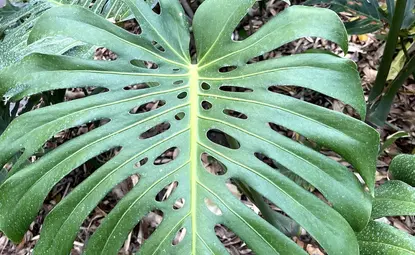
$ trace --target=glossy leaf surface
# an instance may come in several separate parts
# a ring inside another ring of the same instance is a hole
[[[0,93],[13,100],[53,89],[91,86],[107,88],[106,92],[36,110],[25,114],[13,121],[0,138],[0,163],[5,164],[16,152],[24,151],[0,189],[0,229],[16,242],[20,240],[53,186],[79,165],[105,151],[121,147],[119,154],[98,169],[60,202],[46,218],[35,252],[39,254],[67,254],[82,222],[112,188],[133,174],[140,174],[140,181],[117,205],[105,219],[86,245],[85,254],[116,254],[131,230],[150,211],[157,209],[163,212],[163,222],[140,249],[140,254],[226,254],[226,250],[214,233],[215,224],[225,225],[243,240],[257,254],[306,254],[295,243],[232,196],[225,183],[230,179],[240,181],[272,202],[309,232],[329,254],[359,254],[355,232],[364,228],[371,215],[371,196],[352,172],[339,163],[308,147],[274,131],[269,123],[290,129],[337,153],[352,164],[372,193],[374,189],[375,163],[379,141],[377,132],[362,122],[338,112],[270,91],[272,85],[293,85],[311,89],[338,99],[352,106],[364,118],[365,104],[356,67],[351,61],[323,53],[307,53],[247,64],[250,59],[304,36],[323,37],[338,44],[347,52],[347,35],[341,20],[330,10],[299,6],[289,7],[244,41],[235,42],[231,38],[233,30],[256,0],[206,0],[194,16],[193,29],[197,50],[197,63],[191,63],[189,52],[189,28],[180,3],[172,0],[160,0],[161,14],[155,13],[148,2],[128,0],[128,5],[143,31],[141,35],[134,35],[80,7],[63,7],[51,9],[39,19],[29,38],[31,43],[50,36],[64,36],[89,44],[105,47],[116,53],[118,58],[114,62],[89,60],[67,56],[34,54],[27,57],[15,68],[10,68],[0,73]],[[65,143],[30,165],[25,160],[34,153],[52,136],[62,130],[101,119],[110,119],[108,123]],[[258,153],[265,154],[318,189],[331,204],[327,204],[257,158]],[[227,172],[216,176],[205,170],[201,160],[202,153],[207,153],[226,167]],[[179,183],[171,198],[163,202],[154,201],[156,194],[174,180]],[[155,165],[156,158],[172,147],[179,148],[179,156],[168,164]],[[132,114],[131,109],[146,103],[161,100],[166,102],[162,107],[146,113]],[[219,131],[232,138],[233,147],[219,143],[209,135]],[[163,123],[169,125],[161,133],[146,138],[143,133]],[[183,227],[188,231],[180,244],[172,245],[173,236]],[[206,197],[221,209],[222,215],[213,214],[205,204]],[[184,208],[172,210],[173,201],[184,197]],[[237,118],[228,114],[226,109],[242,113],[247,118]],[[145,157],[148,163],[138,168],[133,167]],[[147,85],[141,89],[127,89],[136,84]],[[232,71],[223,71],[225,67],[234,67]],[[148,63],[156,63],[147,69]]]
[[[373,202],[372,218],[378,218],[386,216],[414,215],[415,215],[415,189],[407,184],[403,182],[394,180],[384,183],[375,190],[375,198]]]
[[[359,244],[361,251],[360,255],[371,255],[375,254],[390,255],[411,255],[415,254],[415,238],[407,233],[406,233],[386,224],[374,221],[370,221],[368,225],[363,231],[358,234]]]
[[[412,186],[415,186],[415,155],[402,154],[395,157],[392,161],[389,170],[391,174],[394,179],[400,180]]]
[[[350,20],[345,23],[348,33],[353,34],[364,34],[374,32],[380,29],[383,25],[381,20],[382,16],[379,10],[379,4],[377,0],[370,0],[372,1],[364,0],[309,0],[304,3],[308,5],[323,4],[330,4],[331,9],[338,13],[343,12],[351,14]]]

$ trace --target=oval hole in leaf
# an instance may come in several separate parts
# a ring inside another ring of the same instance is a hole
[[[130,33],[136,35],[138,35],[142,33],[142,30],[140,25],[135,18],[128,20],[124,22],[124,29]]]
[[[185,112],[179,112],[179,113],[175,115],[175,119],[178,120],[182,120],[185,116]]]
[[[233,71],[238,68],[236,67],[238,66],[225,66],[220,68],[219,67],[219,72],[221,73],[225,73]]]
[[[223,215],[222,210],[218,207],[216,203],[215,203],[211,200],[207,198],[205,198],[204,201],[206,206],[209,210],[210,211],[216,215],[219,216]]]
[[[178,183],[179,182],[175,181],[166,186],[156,195],[155,200],[159,202],[161,202],[167,200],[176,189],[178,187]]]
[[[239,149],[240,147],[240,143],[233,137],[217,129],[212,129],[207,132],[207,136],[210,141],[219,145],[232,149]]]
[[[209,90],[211,87],[208,83],[204,82],[201,84],[201,88],[204,90]]]
[[[148,161],[148,157],[146,157],[142,159],[134,164],[134,168],[140,168],[140,167],[145,165]]]
[[[122,89],[127,90],[138,90],[150,88],[150,85],[147,83],[138,83],[140,84],[135,84],[127,86],[126,86]],[[160,85],[158,84],[158,82],[156,86]]]
[[[212,104],[209,102],[204,100],[204,101],[201,102],[201,106],[204,110],[208,110],[212,108]]]
[[[178,199],[174,202],[173,207],[174,210],[178,210],[184,207],[185,203],[185,199],[184,198],[180,198]]]
[[[249,88],[242,87],[236,86],[232,86],[224,85],[219,88],[219,89],[223,91],[232,92],[253,92],[253,90]]]
[[[178,157],[179,153],[179,149],[177,147],[174,147],[170,148],[164,152],[154,160],[154,165],[163,165],[168,163],[174,160]]]
[[[166,122],[164,122],[157,125],[142,133],[139,137],[139,139],[146,139],[154,137],[170,129],[170,123]]]
[[[154,41],[152,41],[152,45],[158,50],[162,52],[165,52],[164,46],[163,48],[158,42]]]
[[[188,93],[186,92],[182,92],[176,97],[179,99],[185,99],[186,98]]]
[[[141,60],[135,59],[131,60],[130,63],[134,66],[141,68],[154,69],[158,69],[158,65],[156,63],[148,61]]]
[[[183,242],[183,240],[185,236],[187,231],[186,228],[181,228],[176,234],[175,238],[172,241],[172,245],[176,245],[180,243],[182,240]]]
[[[157,101],[156,101],[145,103],[141,105],[130,110],[129,114],[139,114],[152,111],[157,109],[160,108],[166,104],[167,103],[163,100],[159,100]]]
[[[248,118],[247,115],[244,114],[240,112],[234,110],[226,109],[222,112],[225,114],[232,117],[242,119],[246,119]]]
[[[94,60],[99,61],[113,61],[117,59],[118,58],[117,54],[112,51],[109,49],[102,47],[96,50],[94,54]]]
[[[184,81],[183,80],[179,80],[172,83],[175,85],[179,85],[184,83]]]
[[[226,174],[227,170],[226,166],[215,158],[207,153],[202,153],[201,156],[201,160],[202,164],[206,171],[214,175],[222,175]]]

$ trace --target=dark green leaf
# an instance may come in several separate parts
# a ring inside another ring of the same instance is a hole
[[[358,234],[359,246],[361,255],[372,255],[376,254],[389,255],[415,255],[415,238],[408,234],[395,228],[380,222],[371,221],[365,229]]]
[[[391,180],[379,186],[375,191],[375,196],[373,204],[372,218],[380,218],[386,216],[415,215],[415,189],[403,182],[395,180]]]
[[[84,220],[112,188],[133,174],[140,174],[140,181],[104,219],[85,247],[85,254],[116,254],[130,232],[145,215],[156,209],[163,211],[163,222],[140,249],[141,254],[226,254],[226,250],[215,235],[214,224],[224,224],[240,237],[257,254],[306,254],[301,248],[271,224],[257,215],[230,194],[225,184],[228,179],[239,180],[269,200],[312,235],[329,254],[359,254],[355,232],[364,228],[370,217],[379,136],[376,131],[361,121],[334,111],[268,90],[271,85],[293,85],[308,88],[333,97],[354,107],[364,120],[366,107],[356,66],[352,61],[327,54],[300,54],[248,64],[249,60],[297,39],[307,36],[321,37],[333,41],[347,51],[347,35],[341,20],[330,10],[301,6],[289,7],[248,38],[239,42],[232,41],[231,34],[256,0],[206,0],[194,15],[193,28],[197,50],[197,63],[192,63],[189,51],[190,34],[186,16],[178,0],[160,0],[161,14],[155,13],[147,1],[127,0],[127,4],[144,32],[136,36],[83,8],[66,6],[51,9],[38,20],[29,37],[30,44],[49,37],[63,36],[88,44],[106,47],[117,54],[117,61],[96,61],[69,56],[34,54],[24,58],[16,67],[0,71],[0,94],[12,100],[52,90],[81,87],[103,87],[110,91],[31,111],[15,119],[0,138],[0,165],[24,147],[24,153],[13,166],[6,181],[0,187],[0,229],[13,241],[20,241],[52,187],[74,169],[103,152],[122,146],[120,153],[96,170],[55,207],[45,220],[35,254],[69,254],[78,231]],[[38,151],[49,138],[60,131],[100,119],[111,119],[108,123],[67,142],[28,165],[25,160]],[[339,154],[353,166],[369,188],[369,193],[352,172],[336,161],[271,129],[269,122],[285,127]],[[312,185],[329,201],[329,205],[256,157],[256,153],[263,153]],[[204,169],[201,158],[204,152],[218,160],[228,170],[224,175],[214,176]],[[176,159],[165,165],[153,165],[157,157],[173,146],[181,152]],[[179,185],[172,198],[162,202],[155,201],[155,196],[167,185],[177,180]],[[163,107],[141,114],[128,113],[135,107],[158,100],[167,102]],[[162,123],[169,123],[169,128],[160,134],[146,139],[140,138],[140,134]],[[229,148],[209,137],[211,131],[220,131],[234,143]],[[172,245],[173,236],[184,226],[188,233],[178,245]],[[215,203],[222,212],[221,216],[212,213],[204,202],[206,197]],[[181,210],[172,210],[172,202],[183,197],[187,203]],[[222,90],[224,85],[251,89],[249,93]],[[245,114],[247,119],[235,118],[224,113],[228,109]],[[145,83],[150,87],[145,89],[125,90],[129,85]],[[147,69],[142,60],[158,64],[156,69]],[[133,166],[145,157],[149,162],[137,169]],[[234,71],[221,72],[221,67],[236,66]],[[177,120],[176,114],[184,114],[184,118]],[[163,47],[164,51],[154,46],[154,42]]]
[[[391,173],[394,179],[400,180],[407,183],[412,186],[415,186],[415,155],[397,155],[393,160],[390,166],[389,170]]]

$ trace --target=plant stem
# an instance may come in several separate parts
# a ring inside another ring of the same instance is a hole
[[[385,122],[388,114],[393,103],[393,101],[397,93],[406,80],[415,70],[415,56],[413,56],[405,65],[393,82],[392,82],[384,96],[381,98],[380,102],[376,105],[375,109],[372,113],[371,118],[376,124],[381,125]]]
[[[194,14],[192,9],[187,1],[188,0],[181,0],[181,3],[186,12],[189,16],[192,20],[194,15]]]
[[[402,49],[404,53],[405,59],[405,64],[409,62],[410,60],[410,56],[405,44],[404,39],[404,37],[402,36],[400,36],[400,40]],[[413,74],[413,75],[415,79],[415,71]]]
[[[392,22],[386,44],[384,52],[378,71],[374,86],[371,90],[369,95],[368,102],[369,108],[373,103],[382,93],[387,80],[387,78],[392,63],[398,40],[399,33],[402,23],[404,19],[404,15],[407,2],[407,0],[397,0]]]

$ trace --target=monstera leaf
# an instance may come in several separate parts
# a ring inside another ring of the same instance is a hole
[[[68,56],[33,54],[25,58],[17,65],[2,71],[0,92],[9,100],[15,100],[44,91],[89,86],[108,89],[101,93],[28,112],[14,120],[0,138],[0,163],[4,164],[16,154],[22,153],[9,172],[7,178],[0,187],[0,229],[15,242],[19,242],[53,186],[74,169],[95,156],[114,148],[121,148],[116,156],[96,170],[56,206],[45,219],[35,254],[68,254],[78,231],[84,220],[111,189],[131,175],[139,174],[140,180],[106,217],[86,244],[85,254],[116,254],[130,232],[143,217],[153,210],[163,211],[163,221],[140,249],[141,254],[226,254],[226,249],[215,235],[215,224],[222,224],[234,232],[257,254],[306,254],[299,246],[246,206],[228,190],[226,182],[232,179],[240,182],[269,200],[310,233],[329,254],[359,254],[356,232],[362,230],[371,217],[371,195],[374,191],[375,159],[378,152],[379,137],[376,131],[359,120],[285,95],[272,92],[270,86],[291,85],[304,87],[338,99],[354,107],[361,117],[365,118],[365,104],[356,67],[351,61],[326,53],[306,53],[247,64],[251,59],[304,36],[322,37],[337,43],[347,52],[347,35],[341,20],[330,10],[300,6],[289,7],[244,41],[232,41],[232,33],[255,0],[206,0],[199,8],[194,17],[193,26],[197,55],[193,62],[189,52],[190,35],[187,20],[179,1],[160,0],[161,13],[153,12],[151,2],[127,0],[128,5],[143,31],[140,35],[131,34],[83,8],[66,6],[51,9],[40,18],[29,37],[30,43],[52,36],[63,36],[109,49],[118,55],[115,61],[97,61]],[[60,131],[98,120],[108,120],[106,124],[66,142],[31,164],[27,161],[47,140]],[[354,173],[329,157],[275,131],[275,126],[290,129],[326,148],[335,151],[351,164],[366,183],[361,183]],[[311,184],[325,197],[326,201],[315,196],[278,171],[262,161],[258,155],[265,155]],[[223,166],[224,171],[214,174],[206,169],[201,159],[206,154]],[[167,201],[157,202],[154,197],[165,187],[176,180],[178,185]],[[165,164],[156,163],[158,157],[171,148],[180,151],[174,160]],[[155,101],[164,101],[161,107],[148,112],[134,112],[135,107]],[[187,233],[179,244],[171,245],[176,233],[185,228]],[[185,199],[184,207],[175,211],[172,206],[180,198]],[[205,200],[215,203],[217,211],[213,213]],[[226,137],[227,143],[218,140],[219,136]]]
[[[350,19],[344,23],[348,32],[354,34],[362,34],[374,32],[383,27],[382,19],[391,24],[395,8],[395,0],[387,0],[386,3],[388,12],[386,13],[380,6],[380,2],[377,0],[351,0],[353,1],[345,0],[308,0],[304,3],[307,5],[324,4],[330,4],[330,8],[338,13],[343,12],[350,14]],[[414,25],[415,19],[415,15],[414,11],[415,5],[415,0],[406,0],[406,6],[404,14],[404,18],[401,29],[409,29]]]
[[[396,156],[392,161],[389,170],[393,178],[404,182],[412,186],[415,186],[415,155],[403,154]]]
[[[379,222],[371,221],[365,229],[358,234],[360,247],[361,251],[361,255],[385,254],[398,255],[411,255],[415,254],[415,238],[407,233],[406,233],[386,224]]]
[[[8,2],[6,6],[0,9],[0,69],[4,68],[20,60],[25,56],[34,52],[50,54],[61,54],[68,53],[72,50],[77,52],[72,54],[82,55],[89,52],[87,51],[92,48],[79,41],[63,36],[51,38],[44,38],[28,46],[26,43],[31,29],[40,16],[47,10],[53,7],[63,5],[76,5],[85,7],[92,12],[100,15],[108,19],[116,21],[124,19],[130,14],[127,5],[121,0],[116,0],[112,1],[106,0],[93,1],[87,0],[78,0],[80,1],[66,0],[51,1],[43,0],[33,0],[20,8],[15,6]]]
[[[379,9],[380,9],[378,0],[355,0],[351,1],[347,0],[309,0],[305,2],[306,5],[323,4],[330,4],[331,9],[338,13],[345,12],[351,14],[350,21],[344,22],[348,32],[352,34],[363,34],[377,31],[383,26],[382,21],[382,14]]]
[[[365,229],[358,234],[359,244],[362,255],[381,254],[389,254],[410,255],[415,254],[415,238],[407,233],[381,222],[371,221]],[[373,206],[372,218],[376,219],[387,216],[397,216],[406,215],[415,216],[415,188],[399,180],[388,181],[376,188]],[[393,176],[402,180],[413,180],[412,176],[415,166],[415,158],[411,155],[400,155],[394,158],[390,166],[389,171],[393,173]]]

